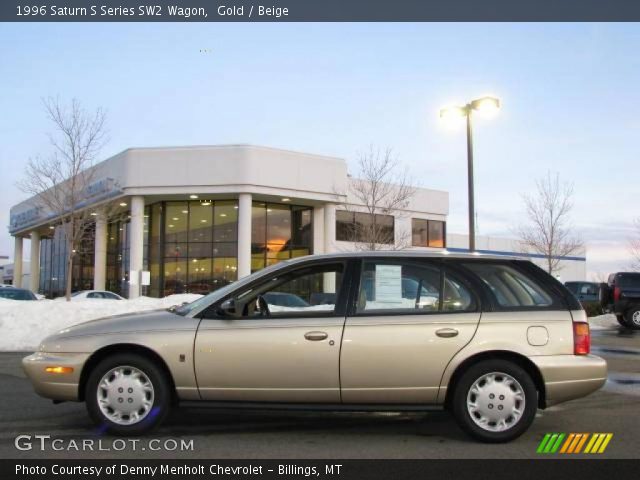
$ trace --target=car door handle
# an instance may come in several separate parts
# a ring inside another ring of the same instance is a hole
[[[317,331],[310,331],[312,332],[307,332],[304,336],[306,340],[313,341],[320,341],[326,339],[329,335],[325,332]]]
[[[440,337],[447,338],[449,338],[457,336],[459,332],[457,329],[449,328],[444,328],[436,331],[436,335]]]

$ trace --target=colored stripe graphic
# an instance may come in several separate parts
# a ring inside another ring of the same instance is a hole
[[[571,433],[567,438],[559,453],[563,454],[566,453],[569,447],[573,441],[576,435],[575,433]]]
[[[556,453],[559,448],[561,444],[563,439],[565,438],[565,434],[564,433],[560,433],[555,443],[552,448],[551,447],[550,453]]]
[[[564,433],[547,433],[537,447],[537,453],[548,454],[560,453],[561,454],[577,454],[581,453],[596,454],[602,454],[606,449],[613,436],[613,433],[571,433],[567,435]]]
[[[592,438],[586,448],[584,453],[589,453],[593,454],[598,453],[603,453],[605,450],[613,435],[609,433],[597,433],[593,434]]]
[[[580,453],[583,447],[589,436],[589,434],[588,433],[584,433],[580,435],[582,436],[574,452],[572,453]]]
[[[538,447],[536,452],[539,453],[543,453],[545,447],[551,436],[551,434],[547,433],[542,440]]]
[[[604,452],[609,443],[613,436],[613,434],[612,433],[608,433],[600,448],[598,452],[600,454]]]
[[[563,433],[548,433],[542,440],[537,449],[537,453],[556,453],[561,446],[562,442],[566,435]]]

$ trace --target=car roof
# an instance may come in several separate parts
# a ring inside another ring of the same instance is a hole
[[[316,254],[309,256],[298,257],[294,259],[288,260],[282,263],[294,264],[311,258],[318,259],[325,259],[372,258],[452,258],[469,260],[480,259],[503,260],[525,260],[521,257],[506,255],[493,255],[476,252],[453,252],[447,249],[435,251],[409,250],[386,250],[353,252],[346,252],[322,254]]]

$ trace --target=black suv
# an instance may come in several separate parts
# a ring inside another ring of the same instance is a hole
[[[601,302],[605,310],[615,314],[618,321],[621,325],[630,328],[640,330],[640,272],[617,272],[609,275],[607,284],[603,284],[601,291]]]

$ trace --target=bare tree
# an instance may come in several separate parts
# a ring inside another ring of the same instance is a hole
[[[523,245],[536,253],[544,255],[548,272],[552,274],[560,270],[559,264],[562,258],[569,256],[579,251],[583,246],[582,241],[572,235],[569,219],[572,208],[573,186],[568,183],[561,183],[559,174],[552,175],[549,171],[546,176],[536,181],[536,191],[534,195],[523,195],[523,199],[528,222],[518,228],[518,234]]]
[[[632,270],[640,271],[640,218],[636,218],[634,222],[635,231],[633,235],[629,240],[628,247],[632,260],[630,266]]]
[[[371,146],[368,152],[358,155],[358,168],[354,176],[350,177],[348,187],[355,204],[344,202],[340,208],[354,215],[354,221],[351,226],[348,233],[350,240],[356,242],[357,247],[363,250],[400,249],[408,247],[410,243],[411,232],[399,232],[391,225],[380,221],[378,214],[389,215],[394,214],[398,218],[398,210],[402,210],[407,207],[416,190],[412,184],[406,169],[402,169],[399,162],[390,149],[382,151]]]
[[[62,229],[64,241],[66,242],[66,277],[65,296],[69,301],[71,293],[74,258],[94,221],[90,210],[82,208],[82,204],[90,195],[88,188],[94,180],[93,162],[105,141],[106,129],[105,125],[106,115],[102,108],[90,113],[74,98],[68,106],[62,105],[58,98],[47,98],[43,102],[47,118],[52,122],[55,132],[48,136],[53,148],[50,156],[33,158],[28,161],[23,178],[18,184],[20,189],[35,198],[36,207],[41,208],[56,219],[58,228]]]

